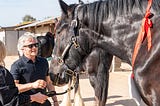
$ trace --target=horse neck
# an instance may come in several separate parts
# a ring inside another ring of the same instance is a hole
[[[133,6],[127,7],[127,3],[130,3],[125,0],[125,4],[120,8],[121,7],[116,7],[112,4],[108,2],[115,2],[114,0],[109,1],[101,1],[93,3],[80,7],[78,17],[81,22],[82,27],[97,33],[98,34],[91,34],[88,36],[94,37],[95,42],[99,42],[97,43],[102,46],[102,48],[106,49],[106,51],[111,53],[111,54],[115,55],[131,64],[132,56],[134,48],[135,43],[140,29],[142,19],[143,19],[145,12],[147,6],[148,0],[141,0],[143,1],[135,0],[131,0],[132,3],[129,5],[133,4]],[[156,6],[158,1],[159,4],[159,0],[155,3],[156,0],[152,0],[155,7],[159,8],[160,7]],[[153,7],[152,11],[156,12],[156,11]],[[114,12],[110,9],[114,7],[114,10],[113,8]],[[122,1],[118,1],[118,3],[122,2],[123,4],[123,0]],[[123,9],[121,11],[117,10],[119,9]],[[120,13],[124,14],[123,17]],[[130,10],[125,10],[127,8]]]
[[[124,33],[119,34],[117,33],[118,34],[113,33],[118,31],[111,28],[108,29],[110,30],[112,34],[110,34],[107,32],[106,32],[102,34],[101,33],[89,28],[83,28],[83,30],[85,30],[89,31],[90,34],[87,35],[91,38],[92,38],[92,39],[97,46],[96,47],[98,46],[103,49],[107,52],[109,52],[109,53],[118,57],[130,64],[131,64],[132,55],[134,47],[135,42],[137,37],[139,33],[134,31],[134,32],[138,34],[132,34],[134,33],[133,32],[130,34],[124,32]],[[139,31],[138,29],[137,27],[137,31]],[[127,29],[126,31],[128,31]]]
[[[109,37],[108,42],[106,39],[108,38],[104,38],[105,43],[106,41],[105,45],[109,45],[107,47],[107,51],[108,49],[110,53],[118,57],[123,60],[124,60],[128,63],[131,64],[132,58],[133,53],[136,40],[136,39],[138,35],[137,34],[135,35],[129,36],[132,34],[125,35],[124,33],[123,36],[119,34],[120,35],[111,35],[113,36]]]
[[[134,43],[135,45],[137,35],[131,36],[130,36],[131,34],[126,35],[122,35],[118,34],[120,35],[105,36],[107,35],[101,35],[101,40],[98,40],[98,45],[99,45],[104,49],[111,54],[116,56],[123,60],[124,60],[128,63],[131,64],[132,57],[134,48]]]
[[[98,47],[101,48],[106,51],[106,52],[116,56],[122,59],[123,60],[124,60],[130,64],[131,64],[131,60],[134,46],[134,43],[136,40],[137,35],[131,36],[129,34],[122,36],[124,35],[118,35],[106,36],[107,34],[106,35],[102,35],[93,30],[87,28],[84,28],[80,29],[80,36],[88,36],[89,39],[85,41],[88,41],[90,46],[87,47],[90,47],[86,49],[86,46],[82,49],[85,50],[91,50]],[[88,44],[84,44],[87,42],[83,42],[81,45],[87,45]],[[82,40],[84,41],[84,39]],[[131,41],[133,42],[130,42]]]

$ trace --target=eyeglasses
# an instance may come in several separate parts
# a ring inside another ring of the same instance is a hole
[[[24,45],[23,47],[33,48],[34,47],[38,47],[39,45],[39,43],[33,43],[35,44]]]

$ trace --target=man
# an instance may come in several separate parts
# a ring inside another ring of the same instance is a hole
[[[49,91],[51,91],[55,90],[54,86],[53,86],[51,81],[49,75],[48,76],[49,67],[48,63],[46,59],[42,57],[38,57],[37,55],[38,51],[38,43],[36,38],[34,34],[27,32],[19,38],[17,48],[18,46],[18,50],[23,53],[23,56],[13,63],[11,67],[11,71],[10,71],[13,76],[15,83],[18,88],[20,93],[31,95],[39,92],[43,93],[46,91],[46,87]],[[42,104],[36,102],[32,102],[31,105],[32,106],[51,106],[51,103],[47,100]],[[54,104],[54,106],[58,106],[58,104],[57,97],[55,96],[52,97]]]
[[[12,76],[9,71],[5,68],[5,64],[4,59],[6,56],[6,49],[2,41],[0,41],[0,106],[23,106],[25,104],[29,104],[31,102],[35,101],[39,103],[44,103],[44,101],[49,97],[40,93],[38,93],[31,95],[26,95],[20,94],[18,93],[18,89],[15,85],[14,80]]]

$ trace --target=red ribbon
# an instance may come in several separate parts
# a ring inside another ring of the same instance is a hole
[[[138,36],[135,46],[132,58],[132,69],[134,67],[134,63],[137,55],[140,48],[140,46],[146,37],[147,37],[148,45],[147,44],[148,48],[148,52],[150,50],[152,46],[151,41],[152,43],[151,32],[152,22],[149,18],[151,15],[150,9],[152,4],[152,0],[148,0],[148,4],[145,16],[143,20],[142,19],[142,24],[141,29]]]

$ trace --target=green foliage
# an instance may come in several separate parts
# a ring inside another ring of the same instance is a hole
[[[36,21],[36,18],[35,18],[30,15],[25,15],[22,19],[23,22],[31,22]]]

